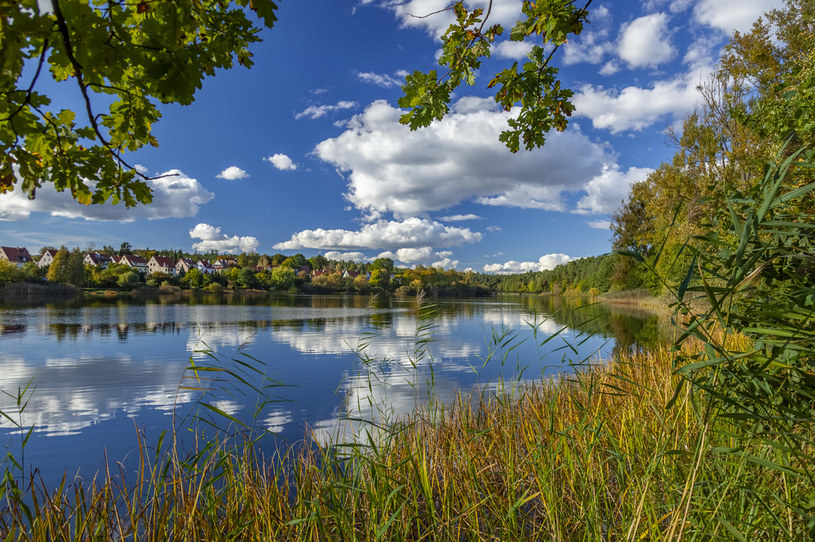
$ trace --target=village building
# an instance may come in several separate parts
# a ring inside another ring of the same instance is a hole
[[[32,262],[33,260],[27,249],[23,247],[0,247],[0,259],[15,264],[19,269],[26,263]]]
[[[142,257],[130,254],[119,257],[115,263],[126,265],[142,273],[148,273],[148,264]]]
[[[101,253],[90,252],[85,254],[83,261],[84,264],[88,266],[97,267],[107,268],[112,261],[111,256]],[[112,263],[116,263],[115,261]]]
[[[177,275],[183,275],[187,273],[191,268],[196,267],[194,263],[191,259],[187,258],[180,258],[175,265]]]
[[[233,258],[226,258],[220,257],[216,261],[212,263],[211,267],[215,270],[221,271],[232,267],[237,267],[237,261]]]
[[[38,267],[42,268],[45,267],[50,266],[54,259],[58,251],[54,249],[47,249],[41,256],[37,263]]]
[[[207,274],[211,274],[215,273],[216,269],[206,260],[200,260],[196,262],[195,267],[199,269],[202,273]]]
[[[174,261],[170,258],[159,256],[154,256],[147,262],[149,273],[162,273],[174,276],[177,274],[177,270]]]

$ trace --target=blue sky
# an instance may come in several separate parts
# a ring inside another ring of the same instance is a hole
[[[781,0],[701,0],[593,1],[589,26],[554,56],[564,83],[574,90],[575,114],[566,132],[549,135],[545,148],[512,154],[497,140],[508,116],[498,109],[485,86],[494,73],[514,60],[522,60],[533,43],[519,44],[500,39],[474,87],[459,88],[448,117],[414,133],[398,123],[400,86],[406,72],[434,68],[440,35],[450,21],[448,12],[417,19],[447,6],[447,0],[373,0],[351,1],[281,0],[278,23],[252,48],[255,64],[251,71],[238,67],[207,79],[192,105],[163,107],[163,118],[153,127],[161,146],[138,151],[128,158],[151,174],[178,173],[153,182],[154,204],[136,208],[78,205],[66,194],[42,188],[33,202],[16,192],[0,196],[0,246],[25,246],[34,251],[45,245],[117,247],[125,240],[136,248],[302,253],[340,259],[371,260],[383,254],[405,267],[419,264],[494,272],[537,270],[610,250],[609,218],[634,183],[673,154],[665,130],[678,127],[700,100],[696,87],[707,79],[730,32],[745,29],[766,10],[781,6]],[[509,28],[520,12],[521,0],[493,0],[492,20]],[[77,103],[75,85],[51,84],[48,90],[59,104]],[[471,7],[487,0],[470,0]]]

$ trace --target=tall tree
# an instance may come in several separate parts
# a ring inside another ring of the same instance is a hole
[[[0,150],[0,193],[11,190],[18,181],[13,166],[21,178],[22,190],[32,198],[43,183],[52,183],[58,191],[68,190],[80,203],[123,202],[128,206],[152,201],[148,180],[125,160],[125,152],[160,143],[152,133],[152,125],[160,118],[158,103],[191,104],[205,76],[213,76],[217,68],[231,68],[235,62],[248,67],[253,64],[248,46],[258,40],[258,29],[247,16],[247,7],[268,27],[273,27],[277,6],[270,0],[155,0],[149,1],[51,0],[50,5],[38,0],[22,0],[0,3]],[[83,106],[79,110],[61,109],[52,99],[73,89]],[[58,84],[51,96],[44,92],[45,69]]]
[[[50,266],[46,275],[47,280],[52,282],[77,286],[81,286],[84,280],[84,269],[82,253],[76,248],[70,252],[63,246],[57,252]]]

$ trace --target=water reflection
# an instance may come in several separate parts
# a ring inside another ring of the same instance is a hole
[[[657,317],[609,311],[608,307],[583,301],[567,302],[560,298],[511,296],[486,299],[442,301],[433,320],[432,341],[425,356],[416,356],[417,321],[415,300],[353,296],[272,296],[229,300],[216,295],[131,302],[96,300],[87,303],[71,302],[45,307],[0,309],[0,365],[2,389],[11,393],[31,382],[37,387],[22,418],[23,425],[36,427],[31,447],[40,447],[40,459],[50,461],[54,441],[64,438],[62,465],[94,464],[103,449],[127,453],[133,444],[111,436],[132,433],[134,422],[156,435],[168,427],[173,406],[192,404],[199,395],[178,387],[190,359],[198,363],[214,354],[229,359],[241,351],[262,363],[263,377],[287,384],[254,422],[291,441],[300,440],[309,426],[319,442],[354,439],[367,424],[348,420],[352,418],[378,423],[409,412],[432,396],[440,400],[451,400],[458,391],[486,385],[499,379],[538,378],[571,368],[563,362],[566,343],[580,349],[580,355],[610,357],[614,350],[658,340],[659,326]],[[241,419],[251,416],[255,398],[238,393],[213,399],[221,410]],[[489,364],[483,365],[493,348],[491,336],[516,336]],[[558,331],[562,335],[542,350],[533,339],[532,328],[537,330],[538,342]],[[15,412],[14,398],[0,396],[0,410]],[[11,422],[0,418],[0,433],[11,434]]]

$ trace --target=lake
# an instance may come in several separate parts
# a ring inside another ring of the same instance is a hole
[[[35,465],[48,483],[66,474],[91,478],[107,456],[111,461],[126,461],[138,447],[137,432],[153,443],[162,431],[188,423],[196,415],[228,429],[241,429],[240,424],[275,433],[274,445],[294,443],[310,437],[321,443],[353,441],[370,422],[380,423],[409,412],[429,398],[451,401],[457,392],[486,391],[574,371],[573,365],[605,362],[616,350],[659,342],[659,319],[645,313],[624,313],[586,299],[522,296],[439,300],[418,310],[416,299],[360,296],[303,296],[299,295],[219,296],[202,294],[184,297],[178,295],[137,301],[87,300],[29,306],[0,305],[0,410],[25,427],[35,426],[23,456],[27,470]],[[2,445],[20,459],[21,434],[7,418],[0,419]],[[25,411],[19,415],[15,396],[31,382]]]

